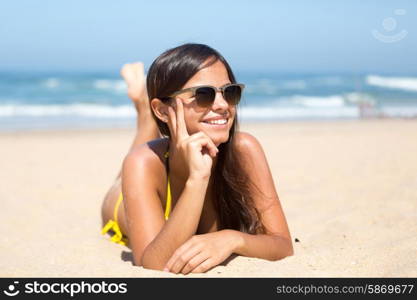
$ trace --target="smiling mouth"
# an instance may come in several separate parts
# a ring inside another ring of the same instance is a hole
[[[217,119],[219,120],[214,120],[204,121],[201,123],[205,123],[211,125],[223,125],[227,124],[228,119]]]

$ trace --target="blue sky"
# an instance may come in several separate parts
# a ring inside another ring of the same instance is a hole
[[[148,66],[164,50],[186,42],[206,43],[220,51],[231,64],[236,70],[279,72],[368,72],[410,74],[417,74],[417,1],[291,1],[122,1],[95,0],[51,1],[9,1],[0,2],[0,71],[17,70],[78,70],[82,71],[103,70],[116,70],[125,62],[141,60]],[[408,33],[403,39],[394,43],[384,43],[372,36],[372,29],[391,37],[405,29]],[[404,14],[396,15],[396,9],[402,9]],[[387,32],[383,24],[391,26]]]

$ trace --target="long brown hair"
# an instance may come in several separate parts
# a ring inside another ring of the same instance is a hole
[[[228,141],[219,145],[219,151],[216,166],[214,172],[213,190],[214,194],[214,206],[219,217],[219,229],[232,229],[254,234],[266,232],[260,220],[259,213],[254,205],[253,192],[257,188],[250,180],[242,165],[235,141],[235,135],[238,128],[237,113],[229,133]],[[231,82],[236,83],[235,77],[229,65],[222,55],[207,45],[199,44],[185,44],[165,51],[153,62],[148,72],[147,79],[147,88],[149,99],[157,98],[163,101],[168,101],[171,94],[180,89],[200,70],[213,64],[217,61],[221,61],[226,69]],[[170,137],[170,132],[167,125],[152,114],[162,135]]]

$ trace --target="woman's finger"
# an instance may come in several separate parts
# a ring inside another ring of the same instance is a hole
[[[171,272],[174,272],[173,269],[174,266],[177,262],[182,254],[188,249],[192,246],[190,242],[188,241],[187,241],[178,248],[176,250],[165,265],[164,270]]]
[[[202,262],[197,266],[193,269],[192,268],[191,273],[202,273],[207,271],[215,266],[215,264],[213,260],[209,257],[207,259]]]
[[[177,137],[176,126],[176,117],[174,109],[169,105],[168,108],[168,121],[167,123],[171,134],[171,138],[175,141]]]
[[[202,148],[207,148],[210,155],[210,156],[215,157],[219,151],[215,144],[214,143],[206,134],[202,132],[199,132],[190,136],[188,140],[191,141],[197,141],[200,143],[201,143]]]
[[[214,158],[217,155],[218,151],[217,147],[215,145],[210,138],[206,137],[205,138],[201,138],[201,144],[202,148],[206,148],[208,150],[208,154],[212,157]]]
[[[202,252],[201,252],[191,258],[185,265],[182,269],[181,272],[183,274],[187,274],[195,269],[200,266],[206,261],[211,257],[206,253]]]
[[[184,266],[188,264],[191,259],[200,253],[202,249],[196,246],[192,246],[187,249],[177,256],[176,260],[172,263],[170,268],[169,269],[170,272],[176,273],[180,273]]]
[[[186,126],[184,114],[184,110],[182,100],[175,98],[176,102],[176,106],[177,128],[177,134],[179,138],[183,139],[189,136]]]
[[[171,257],[167,262],[165,266],[165,269],[171,270],[173,267],[175,263],[179,258],[180,257],[190,249],[193,248],[200,249],[197,247],[195,247],[196,245],[195,241],[197,237],[193,236],[185,242],[179,247],[176,250]]]

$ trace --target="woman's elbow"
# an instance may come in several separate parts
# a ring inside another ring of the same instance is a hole
[[[288,256],[292,256],[294,255],[294,251],[293,244],[290,238],[288,239],[287,240],[287,250],[286,257]]]
[[[135,256],[134,257],[134,264],[137,266],[141,266],[146,269],[149,269],[162,271],[164,267],[161,263],[156,260],[154,255],[152,255],[153,253],[147,249],[145,249],[141,255]]]
[[[294,249],[292,244],[290,240],[289,242],[289,248],[285,257],[292,256],[294,255]]]
[[[137,252],[132,249],[133,263],[134,266],[143,266],[144,251],[143,251],[140,253]]]
[[[293,245],[290,239],[284,239],[284,241],[282,237],[279,237],[280,241],[279,245],[277,248],[277,250],[273,256],[272,261],[277,261],[285,258],[294,255],[294,250]]]

